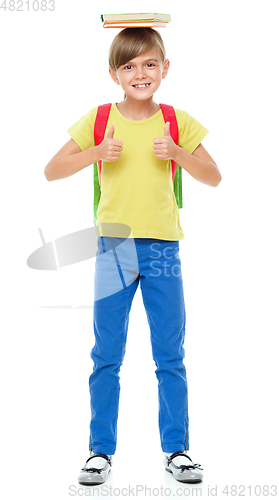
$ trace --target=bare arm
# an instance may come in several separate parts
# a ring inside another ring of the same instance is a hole
[[[177,146],[175,158],[174,158],[177,163],[183,168],[193,177],[197,180],[210,186],[214,187],[218,186],[222,179],[220,172],[217,165],[202,144],[200,143],[194,152],[190,154],[182,148]]]
[[[61,179],[68,177],[76,173],[86,167],[99,160],[98,147],[93,147],[83,151],[80,148],[74,140],[70,139],[47,164],[44,170],[45,177],[49,181]]]
[[[110,125],[109,132],[102,142],[97,146],[92,147],[84,151],[83,152],[73,139],[69,140],[48,163],[44,170],[45,177],[49,181],[65,178],[74,174],[97,161],[102,160],[109,162],[113,162],[117,161],[123,149],[121,141],[113,139],[114,131],[113,125]]]

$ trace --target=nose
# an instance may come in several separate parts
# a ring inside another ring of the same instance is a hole
[[[141,79],[146,78],[145,71],[144,73],[144,68],[137,68],[135,76],[136,79]]]

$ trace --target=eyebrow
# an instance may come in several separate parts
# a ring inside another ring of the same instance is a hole
[[[152,61],[157,62],[159,61],[155,58],[151,58],[146,60],[143,62],[147,63]],[[125,66],[132,63],[134,61],[129,61],[124,65],[122,66]]]

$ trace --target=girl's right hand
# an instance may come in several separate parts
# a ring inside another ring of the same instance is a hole
[[[123,149],[123,145],[122,141],[114,139],[113,140],[114,130],[114,126],[110,125],[108,134],[100,144],[98,147],[100,154],[100,160],[102,160],[108,162],[114,162],[118,160],[120,156]]]

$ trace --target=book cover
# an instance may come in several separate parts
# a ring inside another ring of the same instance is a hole
[[[169,22],[171,21],[171,17],[169,14],[151,13],[129,13],[125,14],[121,13],[123,14],[102,14],[101,17],[101,21],[104,22],[110,22],[133,21],[144,21],[148,20],[148,21]]]

